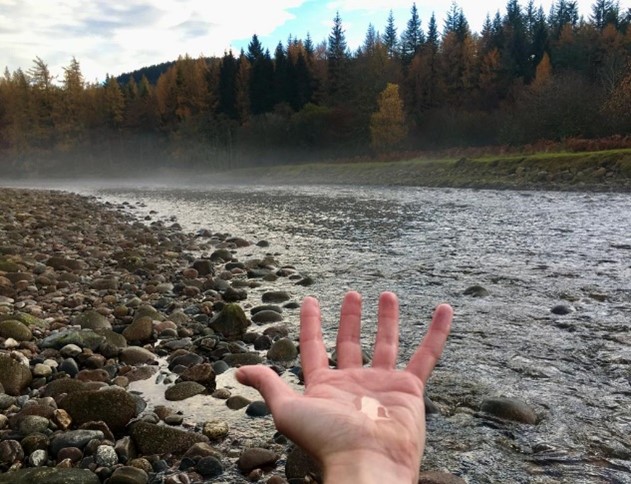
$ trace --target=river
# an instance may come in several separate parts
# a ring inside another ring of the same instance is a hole
[[[401,363],[408,360],[426,326],[434,305],[447,301],[455,307],[453,331],[444,354],[429,383],[428,392],[442,413],[428,417],[428,439],[423,468],[451,471],[472,483],[631,483],[631,195],[613,194],[331,186],[231,186],[73,189],[118,205],[125,201],[138,217],[177,222],[187,231],[207,229],[271,243],[268,249],[242,249],[244,256],[269,251],[283,264],[290,264],[317,281],[311,287],[289,286],[297,301],[309,293],[321,299],[328,348],[333,346],[339,303],[345,290],[356,289],[364,295],[364,347],[369,350],[374,337],[376,299],[382,290],[396,291],[401,301]],[[525,400],[537,413],[541,422],[533,426],[499,421],[478,412],[483,399],[500,396]],[[484,287],[490,295],[477,298],[463,294],[467,288],[476,285]],[[554,315],[550,309],[559,304],[569,306],[570,314]],[[295,313],[289,323],[297,326]]]

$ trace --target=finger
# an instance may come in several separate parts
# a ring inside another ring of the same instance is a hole
[[[268,367],[261,365],[248,365],[239,368],[236,373],[236,378],[241,383],[256,388],[262,396],[270,410],[275,413],[283,399],[294,397],[295,395],[293,391],[275,372]]]
[[[359,293],[352,291],[347,293],[342,304],[340,320],[340,324],[338,332],[336,345],[337,353],[337,368],[342,368],[362,367],[362,355],[360,342],[361,322],[361,297]]]
[[[328,359],[322,336],[320,311],[318,303],[316,299],[311,297],[306,297],[303,301],[300,314],[300,349],[301,361],[306,385],[310,376],[314,371],[324,368],[328,368]]]
[[[396,295],[390,292],[385,292],[380,295],[378,314],[378,325],[377,334],[373,359],[373,367],[391,369],[395,367],[398,353],[399,331],[399,312],[398,301]]]
[[[419,347],[414,354],[407,366],[406,370],[415,374],[425,384],[429,378],[442,352],[449,333],[453,316],[453,309],[448,304],[441,304],[436,308],[428,331]]]

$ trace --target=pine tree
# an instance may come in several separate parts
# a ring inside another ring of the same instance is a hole
[[[397,57],[398,53],[398,43],[397,30],[394,21],[393,11],[390,10],[384,34],[382,39],[387,51],[388,56],[392,59]]]
[[[328,39],[327,54],[328,80],[328,92],[332,105],[338,105],[343,104],[348,101],[348,96],[350,88],[349,83],[349,57],[346,40],[341,18],[337,11],[334,21],[333,27]]]
[[[406,29],[403,33],[401,39],[401,53],[404,66],[410,63],[424,42],[424,35],[421,29],[421,21],[419,17],[417,8],[414,2],[411,9],[411,17],[408,21]]]

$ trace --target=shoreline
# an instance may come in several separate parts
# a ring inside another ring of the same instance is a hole
[[[91,484],[105,481],[146,483],[156,478],[202,482],[212,478],[219,482],[247,482],[257,473],[284,481],[284,461],[292,448],[286,441],[275,442],[272,418],[256,392],[243,393],[227,375],[240,364],[271,363],[289,374],[298,372],[293,322],[297,305],[288,292],[274,289],[279,278],[286,285],[306,281],[296,269],[285,268],[270,255],[259,259],[243,254],[254,251],[254,242],[218,233],[184,234],[177,223],[139,220],[123,211],[130,207],[105,205],[90,197],[58,191],[0,188],[0,339],[0,482],[23,483],[44,479]],[[195,401],[226,407],[219,417],[200,421],[178,409]],[[136,382],[152,382],[164,404],[152,407],[149,398],[133,390]],[[257,305],[263,314],[256,315],[247,293],[257,296],[256,288],[271,300]],[[226,411],[243,417],[226,420]],[[266,465],[255,460],[262,455]]]

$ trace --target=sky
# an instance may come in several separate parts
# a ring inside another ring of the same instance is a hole
[[[20,68],[27,72],[36,56],[42,59],[59,82],[63,77],[63,69],[75,57],[87,82],[102,82],[107,74],[116,76],[143,67],[177,59],[179,55],[201,56],[222,56],[226,50],[233,49],[237,55],[241,48],[246,49],[253,34],[257,34],[263,45],[272,52],[280,40],[285,46],[289,35],[303,39],[309,34],[316,45],[327,38],[335,15],[339,12],[349,47],[354,50],[362,43],[370,22],[378,31],[383,32],[389,12],[392,8],[398,34],[402,33],[409,18],[413,0],[124,0],[0,0],[0,69],[7,67],[12,72]],[[486,14],[505,13],[506,0],[487,0],[481,7],[479,0],[459,0],[456,4],[462,8],[472,30],[479,33]],[[452,0],[425,0],[416,2],[423,29],[427,27],[430,16],[434,12],[441,31],[446,13],[452,5]],[[579,13],[587,18],[591,13],[592,0],[578,0]],[[548,13],[553,0],[534,1]],[[520,5],[525,6],[528,0],[521,0]]]

